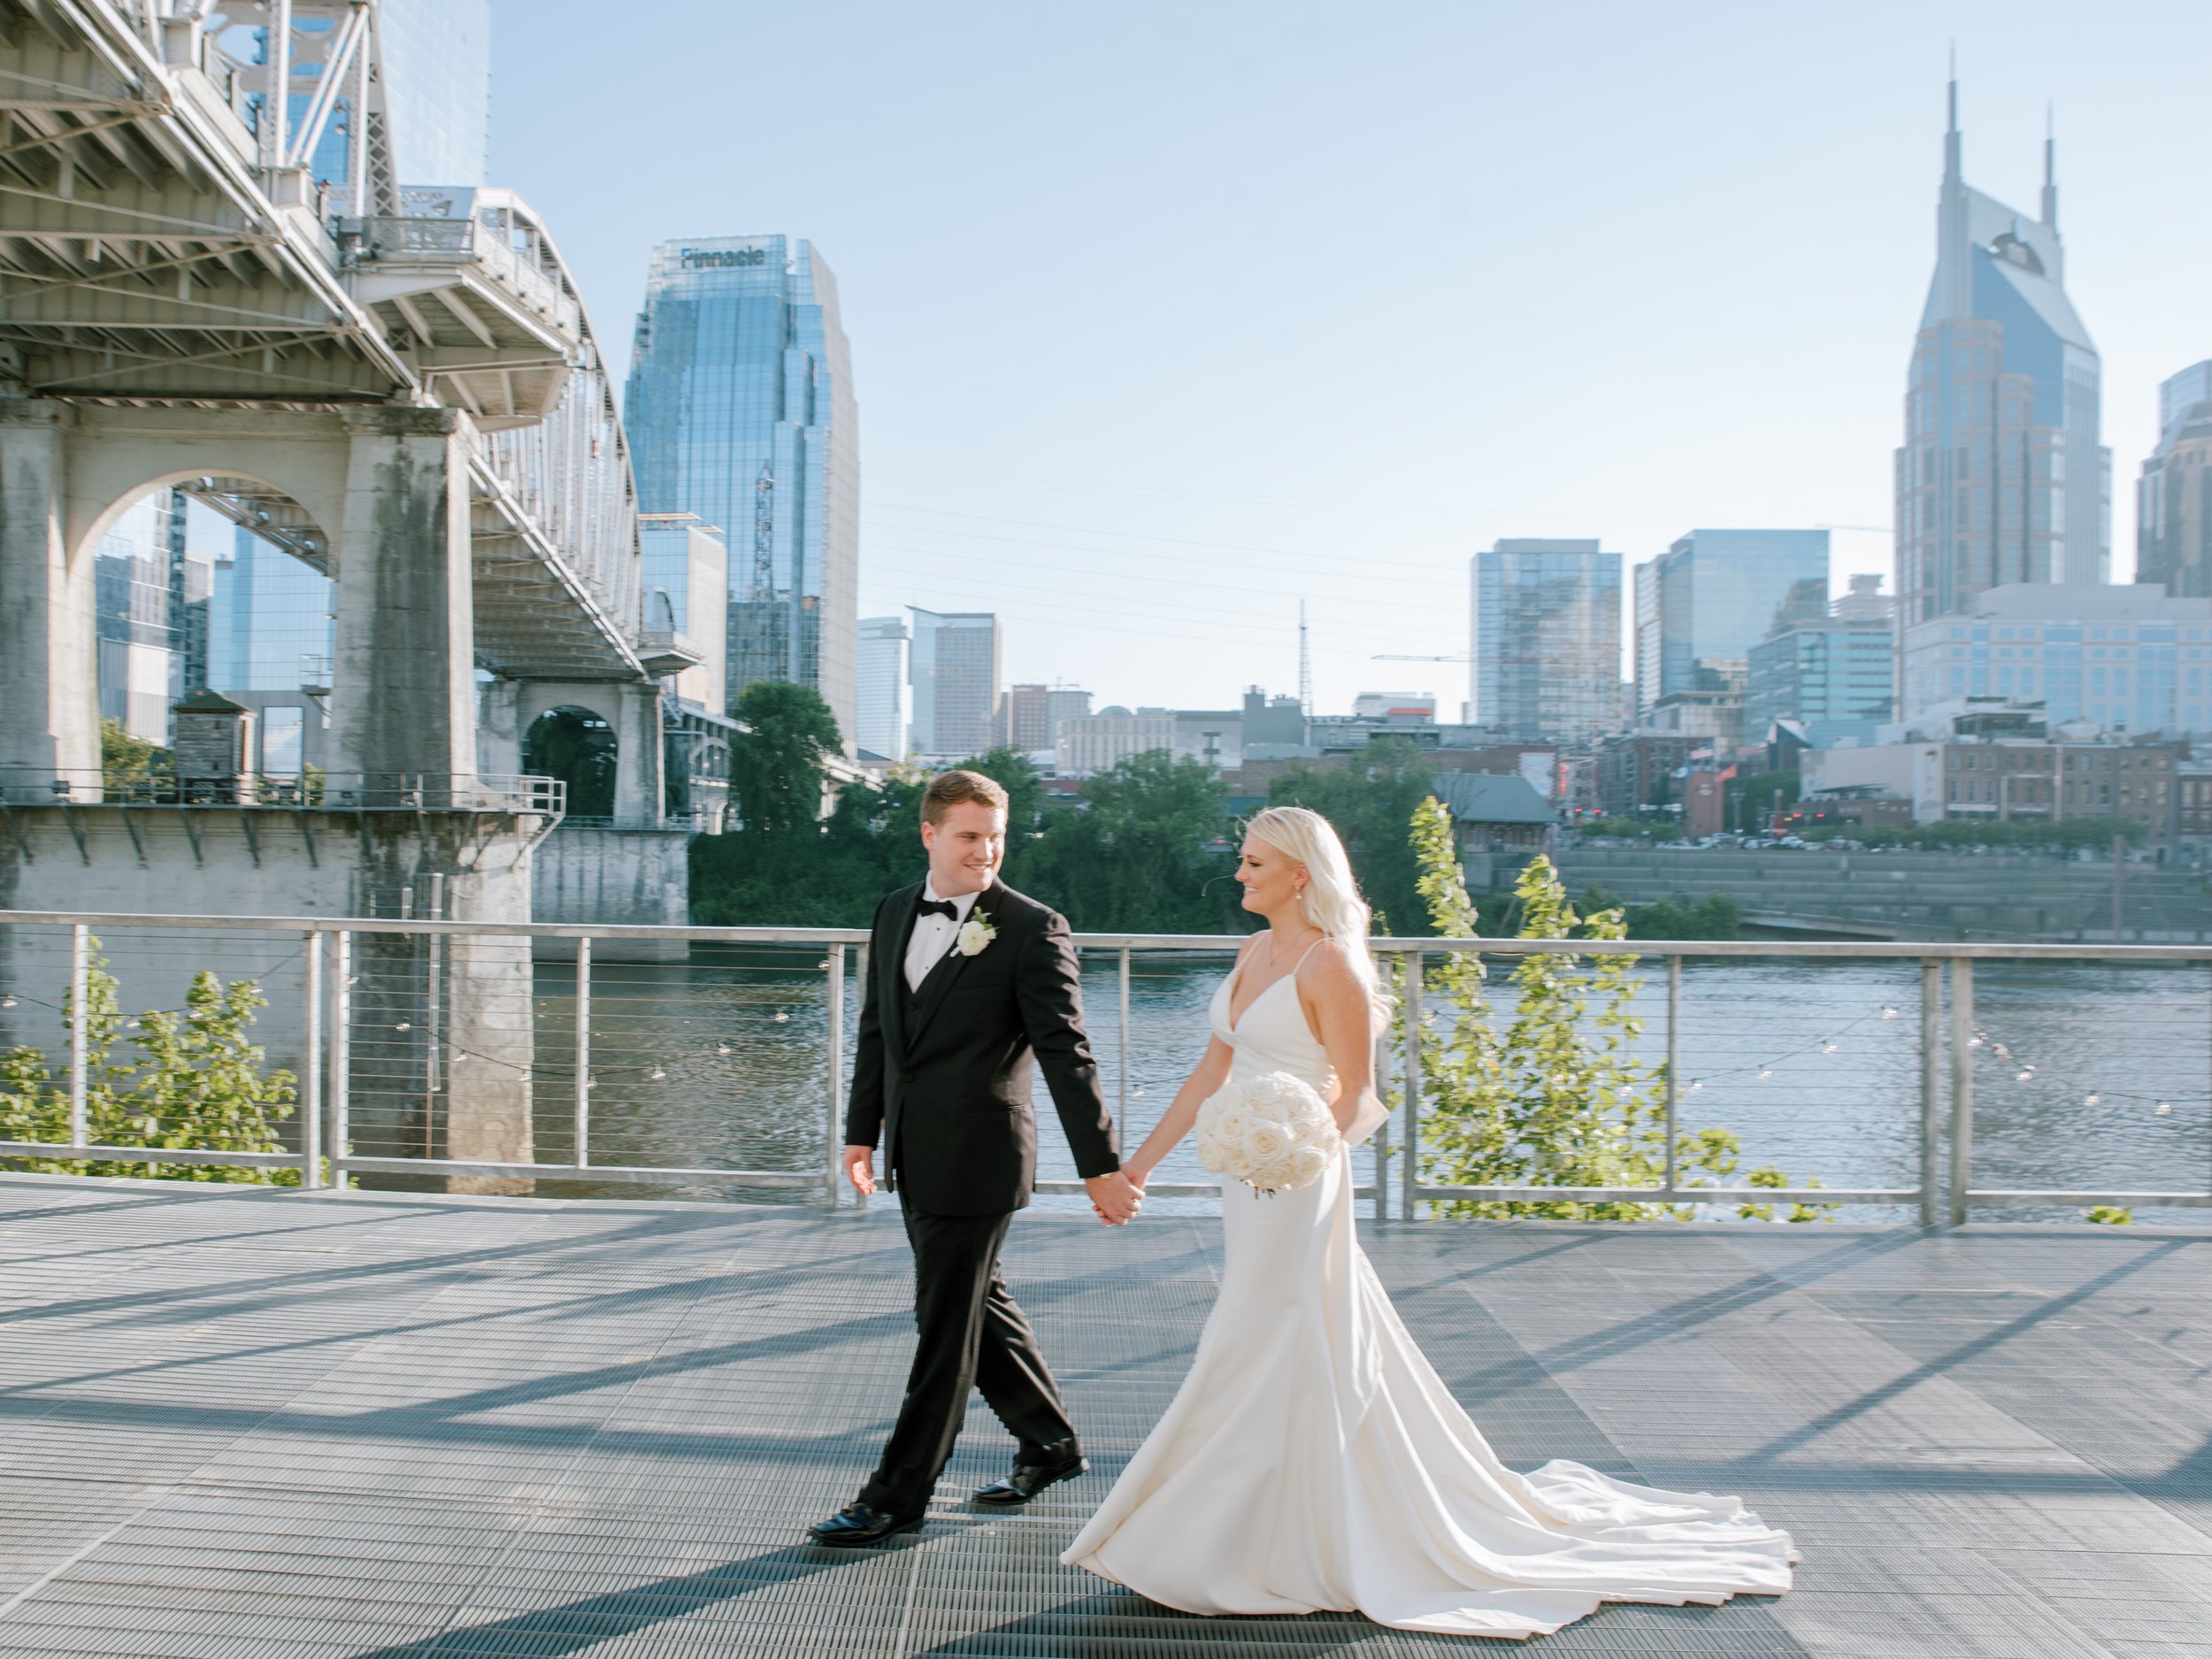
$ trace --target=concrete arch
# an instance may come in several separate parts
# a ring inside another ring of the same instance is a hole
[[[337,416],[258,410],[226,411],[92,407],[78,409],[65,434],[62,535],[69,567],[74,571],[125,510],[152,490],[204,477],[245,478],[295,502],[316,528],[334,576],[342,553],[339,528],[345,521],[350,434]]]

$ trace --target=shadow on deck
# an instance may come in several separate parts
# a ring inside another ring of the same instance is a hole
[[[0,1177],[0,1655],[395,1659],[400,1655],[960,1655],[1175,1659],[1251,1649],[1285,1656],[1467,1653],[1465,1643],[1381,1630],[1356,1617],[1208,1621],[1167,1611],[1057,1563],[1057,1555],[1176,1387],[1211,1301],[1217,1252],[1211,1222],[1167,1217],[1110,1234],[1086,1220],[1033,1214],[1015,1225],[1009,1269],[1068,1391],[1095,1471],[1010,1517],[970,1510],[964,1492],[1003,1469],[1007,1440],[979,1402],[926,1532],[879,1551],[839,1555],[796,1542],[804,1523],[850,1497],[886,1429],[910,1352],[903,1242],[890,1214],[334,1194]],[[2212,1598],[2212,1233],[1988,1226],[1944,1235],[1825,1227],[1365,1224],[1363,1237],[1409,1327],[1510,1463],[1564,1456],[1663,1486],[1734,1492],[1797,1537],[1805,1558],[1791,1596],[1709,1609],[1612,1608],[1537,1645],[1555,1655],[2207,1655]]]

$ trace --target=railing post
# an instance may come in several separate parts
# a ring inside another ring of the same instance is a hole
[[[328,1065],[327,1108],[329,1119],[328,1152],[332,1185],[342,1188],[346,1183],[345,1166],[349,1153],[349,1052],[351,963],[349,930],[337,930],[330,935]]]
[[[72,926],[69,1103],[71,1147],[79,1148],[88,1144],[88,1033],[90,968],[90,936],[88,925],[79,923]]]
[[[573,1160],[578,1168],[588,1167],[589,1158],[590,1028],[590,938],[586,934],[577,939],[574,1003]]]
[[[871,943],[864,940],[856,946],[854,975],[863,1008],[870,990],[871,955]],[[866,1210],[869,1195],[856,1189],[853,1202],[855,1209]],[[837,1155],[841,1158],[842,1148],[841,1143]]]
[[[834,1210],[840,1204],[839,1158],[842,1145],[841,1100],[842,1078],[844,944],[831,944],[826,963],[827,998],[826,1116],[827,1166],[825,1204]]]
[[[1677,1184],[1678,1110],[1679,1087],[1679,1012],[1682,959],[1679,954],[1670,954],[1667,959],[1666,1047],[1664,1102],[1664,1189],[1671,1194]]]
[[[1386,1112],[1372,1138],[1375,1175],[1374,1218],[1379,1221],[1390,1218],[1389,1193],[1390,1189],[1391,1117]],[[1389,1049],[1387,1027],[1376,1035],[1372,1047],[1372,1084],[1379,1098],[1386,1098],[1386,1076]]]
[[[1921,1225],[1931,1228],[1939,1225],[1940,1182],[1939,1069],[1941,1048],[1941,964],[1939,958],[1925,957],[1921,962],[1920,1106],[1919,1211]]]
[[[324,933],[312,928],[304,934],[303,990],[303,1062],[300,1071],[301,1187],[311,1191],[322,1186],[321,1160],[323,1036],[323,991]]]
[[[1952,960],[1951,1046],[1951,1135],[1948,1207],[1949,1224],[1955,1227],[1965,1224],[1971,1168],[1973,1098],[1973,972],[1971,958],[1960,956]]]
[[[1423,981],[1423,953],[1417,949],[1406,953],[1405,995],[1405,1042],[1402,1063],[1405,1102],[1405,1130],[1403,1142],[1402,1181],[1404,1218],[1416,1219],[1420,1138],[1420,1097],[1422,1072],[1420,1047]]]
[[[1126,945],[1119,948],[1118,964],[1118,1019],[1117,1134],[1126,1140],[1131,1057],[1130,1034],[1131,1024],[1131,950]]]

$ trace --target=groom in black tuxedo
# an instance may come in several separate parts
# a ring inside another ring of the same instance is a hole
[[[970,1389],[976,1386],[1018,1443],[1012,1474],[973,1494],[984,1505],[1015,1506],[1087,1467],[1056,1386],[1028,1324],[999,1274],[998,1255],[1014,1212],[1029,1203],[1036,1164],[1036,1129],[1030,1101],[1033,1064],[1040,1064],[1092,1203],[1108,1225],[1122,1225],[1136,1214],[1141,1195],[1123,1174],[1081,1016],[1076,954],[1064,918],[996,881],[1007,828],[1007,793],[987,776],[956,770],[933,779],[921,808],[929,879],[889,895],[876,911],[845,1134],[844,1164],[857,1191],[875,1191],[872,1153],[882,1140],[887,1187],[897,1194],[915,1261],[918,1345],[900,1414],[878,1467],[854,1502],[810,1529],[819,1544],[862,1546],[918,1527],[964,1416]]]

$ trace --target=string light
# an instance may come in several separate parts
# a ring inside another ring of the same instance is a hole
[[[401,1032],[406,1032],[411,1028],[411,1022],[403,1021],[396,1025],[394,1030]]]
[[[12,994],[0,997],[0,1009],[12,1009],[17,1006],[17,998]]]
[[[1894,1006],[1885,1006],[1881,1012],[1881,1018],[1886,1020],[1891,1020],[1899,1018],[1899,1011]]]
[[[774,1016],[774,1023],[787,1023],[788,1019],[787,1012],[779,1011]]]
[[[2161,1102],[2156,1104],[2155,1110],[2158,1115],[2169,1115],[2172,1109],[2170,1103],[2164,1102]]]
[[[1759,1069],[1758,1077],[1762,1079],[1770,1079],[1772,1075],[1772,1068],[1766,1066],[1763,1066]]]
[[[649,1075],[650,1080],[664,1080],[666,1076],[664,1070],[660,1066],[657,1064]]]
[[[726,1042],[719,1042],[717,1047],[718,1055],[726,1056],[732,1053],[731,1046]]]
[[[1833,1041],[1824,1041],[1822,1047],[1822,1052],[1825,1054],[1832,1054],[1838,1051],[1839,1045]]]

